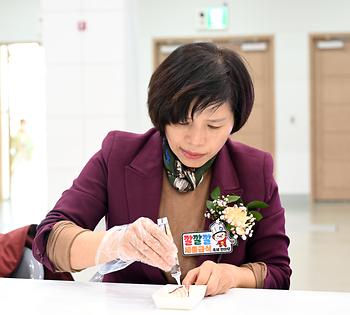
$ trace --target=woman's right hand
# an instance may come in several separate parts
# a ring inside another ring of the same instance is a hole
[[[147,218],[141,217],[131,224],[120,226],[116,226],[108,230],[104,236],[97,250],[95,262],[98,264],[105,263],[119,258],[124,261],[138,261],[161,269],[165,271],[170,271],[171,267],[175,264],[177,254],[177,250],[176,246],[169,236],[156,224],[151,220]]]

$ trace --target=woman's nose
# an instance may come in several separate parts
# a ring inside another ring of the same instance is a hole
[[[192,128],[189,130],[188,137],[189,143],[194,146],[202,146],[205,144],[206,140],[206,136],[204,131],[199,128]]]

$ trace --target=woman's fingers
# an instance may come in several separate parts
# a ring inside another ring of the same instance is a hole
[[[197,285],[205,285],[207,284],[212,273],[214,263],[210,261],[205,261],[200,267],[196,282],[194,283]]]
[[[206,296],[219,294],[225,292],[225,290],[221,289],[220,280],[221,275],[218,271],[218,265],[211,261],[205,261],[201,266],[193,269],[188,272],[182,283],[187,287],[194,284],[197,285],[207,285]]]
[[[158,267],[168,272],[175,263],[175,258],[173,257],[162,255],[154,250],[154,249],[148,246],[144,241],[138,240],[137,241],[134,247],[141,259],[139,259],[143,262],[153,266]]]
[[[134,254],[138,256],[140,261],[160,268],[166,271],[170,270],[175,263],[175,260],[177,249],[175,245],[159,227],[149,219],[145,218],[140,218],[131,225],[126,236],[133,248]]]
[[[198,267],[188,271],[188,272],[182,282],[183,285],[188,286],[194,284],[196,282],[200,267]]]
[[[206,296],[215,295],[222,292],[219,292],[219,278],[216,274],[215,272],[212,272],[209,279],[207,283]]]
[[[165,271],[170,271],[172,265],[168,264],[163,258],[158,255],[148,254],[146,256],[144,252],[142,252],[135,248],[135,251],[139,261],[146,264],[159,268]]]
[[[143,236],[143,242],[145,243],[166,261],[169,265],[173,266],[175,263],[175,259],[178,251],[176,246],[173,241],[169,238],[161,228],[149,219],[145,218],[142,222],[144,235]]]
[[[159,244],[163,247],[159,249],[164,251],[170,253],[174,256],[177,254],[177,249],[172,239],[157,225],[154,222],[147,218],[142,218],[145,219],[141,221],[144,229],[146,231],[152,236],[154,240],[157,240],[158,244]]]

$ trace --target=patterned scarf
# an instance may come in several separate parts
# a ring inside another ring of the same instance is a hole
[[[170,183],[176,190],[180,192],[184,192],[193,191],[202,181],[205,173],[211,166],[214,161],[216,156],[211,159],[202,166],[198,168],[190,168],[182,164],[175,155],[170,148],[168,142],[164,137],[163,142],[163,161],[166,171],[168,179]]]

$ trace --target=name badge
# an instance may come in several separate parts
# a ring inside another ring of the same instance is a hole
[[[183,256],[211,255],[212,254],[227,254],[232,253],[233,247],[237,245],[237,240],[229,238],[229,234],[222,222],[215,222],[210,225],[210,231],[198,232],[187,232],[182,234],[182,252]]]

